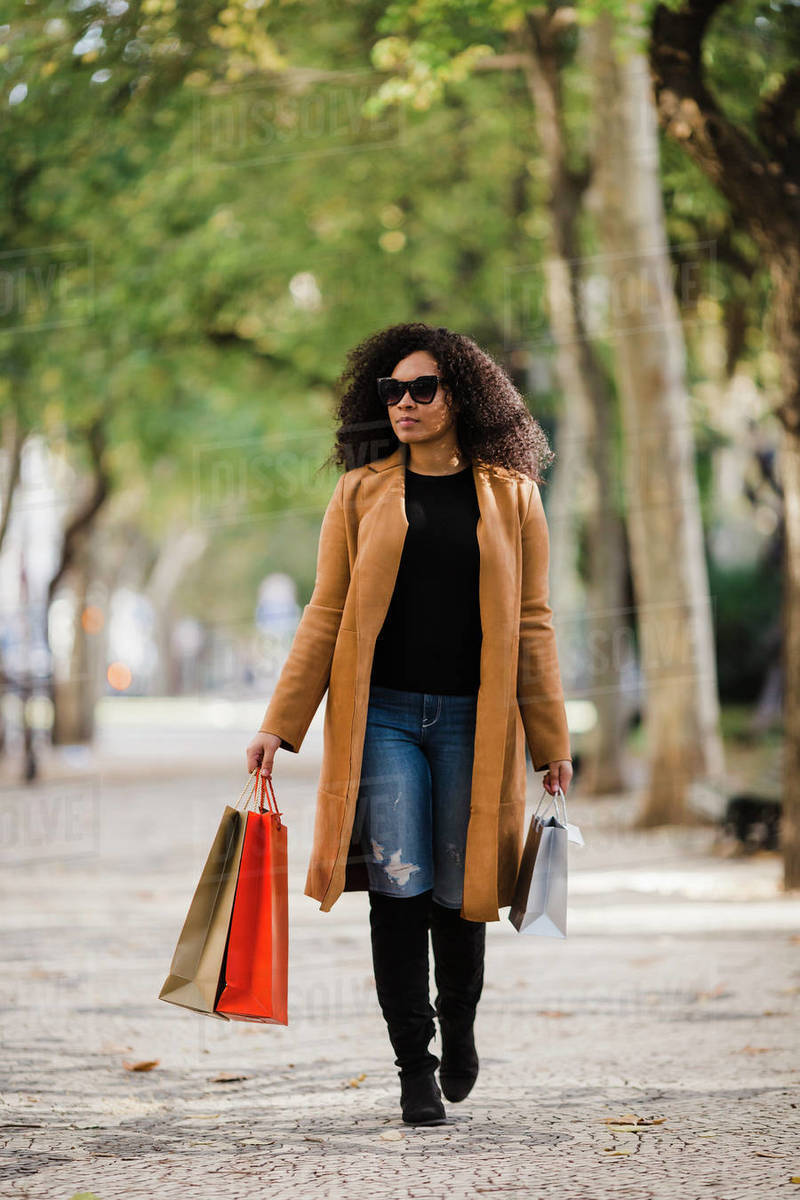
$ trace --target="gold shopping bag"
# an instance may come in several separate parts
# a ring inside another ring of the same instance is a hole
[[[196,888],[174,952],[169,973],[157,998],[224,1020],[229,1017],[215,1011],[243,847],[249,796],[243,812],[238,806],[247,787],[254,787],[258,779],[257,767],[242,792],[236,806],[226,805],[210,851]]]

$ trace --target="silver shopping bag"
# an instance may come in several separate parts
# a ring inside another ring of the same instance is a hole
[[[540,936],[566,937],[568,862],[568,840],[584,845],[579,827],[568,824],[565,797],[561,787],[542,810],[542,796],[531,820],[521,862],[514,896],[508,918],[518,931]],[[553,815],[545,817],[551,802],[554,808]],[[560,798],[562,815],[557,811]]]

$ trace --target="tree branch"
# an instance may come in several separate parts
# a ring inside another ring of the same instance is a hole
[[[496,70],[507,71],[525,69],[529,64],[529,55],[517,52],[489,55],[474,62],[473,69],[477,71],[491,71]]]
[[[651,24],[650,62],[659,119],[666,131],[682,144],[747,225],[761,249],[773,257],[784,245],[797,243],[800,226],[800,188],[780,171],[776,173],[762,150],[723,114],[706,85],[702,62],[702,43],[711,18],[726,0],[689,0],[679,12],[657,4]]]
[[[61,558],[55,574],[51,580],[48,589],[48,609],[52,602],[57,587],[72,565],[75,559],[80,538],[86,533],[110,491],[110,480],[104,461],[104,455],[106,447],[105,434],[102,418],[96,418],[87,431],[87,440],[93,467],[93,478],[91,492],[85,503],[74,515],[67,525],[63,538]]]
[[[783,82],[771,96],[766,97],[756,116],[756,127],[760,141],[779,159],[785,175],[800,183],[800,138],[795,131],[800,101],[800,65],[788,72]]]
[[[20,474],[22,449],[26,436],[26,431],[23,427],[22,421],[17,411],[13,408],[9,413],[7,418],[9,435],[2,440],[6,443],[7,463],[7,472],[4,483],[2,501],[2,514],[0,514],[0,550],[2,549],[10,520],[13,497]]]

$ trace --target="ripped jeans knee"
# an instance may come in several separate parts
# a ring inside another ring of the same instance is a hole
[[[451,907],[461,904],[470,808],[477,695],[431,694],[371,686],[359,781],[359,791],[351,839],[358,844],[372,891],[409,898],[427,891]],[[425,719],[435,711],[436,721]]]
[[[381,865],[388,881],[400,888],[405,888],[412,876],[420,871],[420,866],[412,861],[404,861],[402,847],[387,855],[383,846],[371,838],[371,846],[373,862]]]

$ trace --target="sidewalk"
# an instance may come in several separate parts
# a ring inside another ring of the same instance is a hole
[[[319,762],[318,721],[299,755],[278,755],[274,786],[290,832],[290,1023],[288,1028],[216,1022],[157,1000],[177,935],[224,803],[234,802],[245,780],[243,749],[252,733],[249,717],[215,733],[163,725],[157,737],[135,726],[102,734],[101,751],[85,764],[48,763],[44,780],[31,790],[6,782],[0,792],[4,963],[1,994],[3,1047],[1,1196],[53,1200],[89,1193],[103,1200],[217,1200],[262,1196],[271,1200],[556,1197],[560,1200],[682,1200],[798,1197],[800,1073],[797,1014],[800,991],[800,893],[782,894],[780,858],[729,859],[715,853],[711,828],[628,833],[635,797],[593,802],[573,791],[568,812],[587,842],[570,848],[569,936],[564,941],[520,936],[506,919],[488,925],[486,983],[476,1029],[482,1074],[467,1101],[447,1105],[450,1125],[424,1130],[401,1125],[397,1075],[373,987],[365,893],[344,893],[328,914],[303,893]],[[123,1061],[159,1063],[150,1071],[126,1070]],[[539,776],[531,779],[529,799],[537,802]]]

